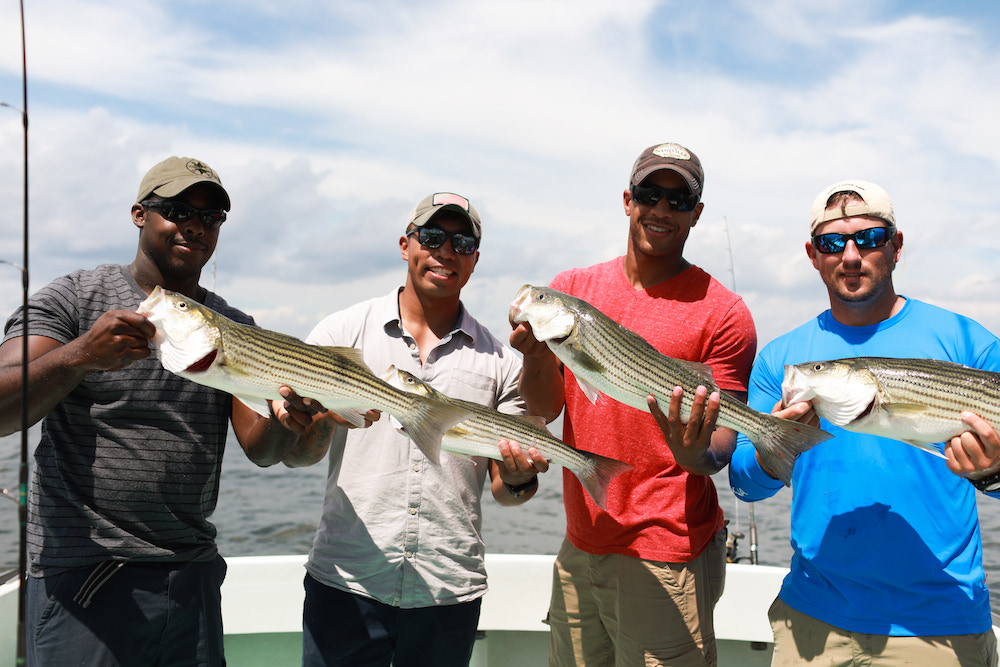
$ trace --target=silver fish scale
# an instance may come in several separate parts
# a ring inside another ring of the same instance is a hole
[[[306,388],[317,395],[330,395],[353,399],[357,403],[372,403],[371,398],[378,398],[382,404],[373,404],[366,406],[381,409],[404,409],[414,402],[414,398],[397,390],[345,356],[327,348],[308,345],[293,337],[264,329],[225,322],[214,322],[221,334],[227,364],[247,371],[250,377],[259,377],[269,388],[288,383],[293,376],[300,387],[291,387],[296,390]],[[269,350],[280,352],[280,356],[271,354]]]
[[[644,398],[647,393],[654,393],[664,412],[675,386],[683,387],[682,414],[687,417],[693,404],[694,392],[698,385],[705,386],[709,393],[720,389],[715,383],[662,354],[641,337],[602,314],[598,317],[584,312],[577,311],[577,335],[581,349],[601,351],[598,361],[611,372],[591,374],[582,369],[583,377],[599,388],[601,380],[619,391],[619,395],[611,397],[643,410],[648,410]],[[769,422],[740,401],[720,390],[721,404],[718,424],[746,433],[769,429]],[[643,378],[630,374],[631,369],[642,371]],[[566,348],[567,353],[579,357],[573,348]]]
[[[453,438],[464,438],[474,441],[477,446],[477,453],[496,451],[498,441],[504,439],[517,441],[525,451],[529,447],[536,447],[545,458],[570,469],[579,476],[587,473],[594,465],[591,459],[587,458],[579,451],[570,447],[547,432],[518,417],[487,409],[477,404],[456,399],[447,399],[455,404],[473,413],[474,417],[458,424],[445,433],[445,439]]]
[[[892,403],[898,403],[922,405],[927,407],[929,416],[952,420],[963,410],[973,411],[992,423],[1000,423],[1000,374],[968,367],[950,362],[922,359],[856,358],[841,361],[857,372],[870,371],[877,379]]]

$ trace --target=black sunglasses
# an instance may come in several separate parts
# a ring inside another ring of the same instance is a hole
[[[819,235],[812,237],[812,244],[820,253],[827,254],[842,252],[845,248],[848,240],[853,240],[858,249],[871,249],[883,246],[895,235],[895,227],[873,227],[848,234],[830,233]]]
[[[686,212],[693,211],[699,201],[699,196],[690,193],[687,189],[670,189],[650,184],[631,185],[631,196],[638,203],[653,208],[661,199],[666,198],[670,208],[677,211]]]
[[[460,232],[449,233],[440,228],[423,226],[417,226],[406,233],[408,237],[416,233],[418,242],[423,246],[430,249],[436,249],[442,246],[446,240],[450,239],[454,253],[462,255],[472,255],[476,250],[480,241],[472,235]]]
[[[218,229],[227,217],[226,211],[213,209],[199,209],[183,201],[172,199],[149,199],[139,202],[143,207],[159,211],[164,218],[172,222],[185,222],[197,215],[202,225],[208,229]]]

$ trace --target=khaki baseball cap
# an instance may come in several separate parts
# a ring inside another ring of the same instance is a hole
[[[481,239],[481,221],[478,213],[467,198],[457,194],[445,192],[440,192],[429,195],[421,200],[409,214],[408,219],[408,225],[423,226],[435,215],[442,210],[448,210],[456,212],[469,221],[475,239]]]
[[[223,209],[229,212],[231,205],[230,199],[217,173],[204,162],[193,158],[172,156],[153,166],[146,174],[141,181],[136,201],[137,204],[153,194],[166,198],[176,196],[193,185],[204,182],[210,183],[216,186],[224,201]]]
[[[640,184],[649,174],[662,169],[668,169],[677,173],[684,178],[692,194],[696,195],[700,198],[702,194],[704,179],[704,172],[699,158],[692,152],[677,143],[664,143],[648,147],[642,152],[633,165],[630,181],[630,187]]]
[[[873,183],[861,180],[847,180],[830,185],[818,194],[813,203],[811,213],[810,236],[814,235],[816,228],[822,223],[833,220],[864,215],[875,217],[882,220],[889,226],[895,227],[894,211],[890,197],[884,189]],[[864,203],[845,204],[837,208],[827,210],[827,203],[831,197],[840,192],[849,192],[858,196]]]

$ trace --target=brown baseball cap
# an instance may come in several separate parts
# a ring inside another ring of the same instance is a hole
[[[195,184],[205,182],[215,185],[224,201],[223,209],[229,211],[231,206],[230,199],[217,173],[205,163],[198,159],[172,156],[153,166],[146,174],[141,181],[136,201],[137,204],[152,194],[167,198],[175,196]]]
[[[408,217],[408,225],[422,226],[430,220],[434,215],[443,210],[448,210],[456,212],[469,221],[474,237],[481,240],[481,220],[478,213],[467,198],[457,194],[446,192],[440,192],[429,195],[421,200],[411,212]]]
[[[700,198],[702,194],[704,179],[704,172],[699,158],[692,152],[677,143],[664,143],[652,146],[644,150],[634,163],[630,179],[630,187],[640,184],[649,174],[662,169],[668,169],[677,173],[684,178],[692,194],[696,195]]]
[[[865,215],[881,219],[889,226],[895,227],[895,217],[891,200],[887,192],[876,184],[866,181],[854,179],[840,182],[830,185],[818,194],[813,203],[811,212],[810,235],[814,235],[816,228],[824,222],[850,217]],[[827,203],[831,197],[840,192],[854,193],[864,203],[845,204],[837,208],[827,210]]]

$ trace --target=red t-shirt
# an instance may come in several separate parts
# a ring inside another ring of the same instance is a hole
[[[630,463],[636,469],[615,478],[610,484],[606,512],[596,505],[570,471],[563,474],[568,539],[579,548],[593,554],[617,553],[654,561],[687,562],[697,558],[725,522],[713,481],[709,477],[685,473],[676,463],[653,416],[602,395],[596,406],[584,395],[571,371],[566,370],[564,440],[568,445]],[[585,300],[617,322],[635,332],[668,357],[705,363],[712,367],[715,381],[721,389],[745,393],[756,348],[756,331],[749,311],[742,299],[699,268],[693,266],[671,279],[646,290],[636,290],[625,277],[622,257],[584,269],[574,269],[558,274],[549,286]]]

